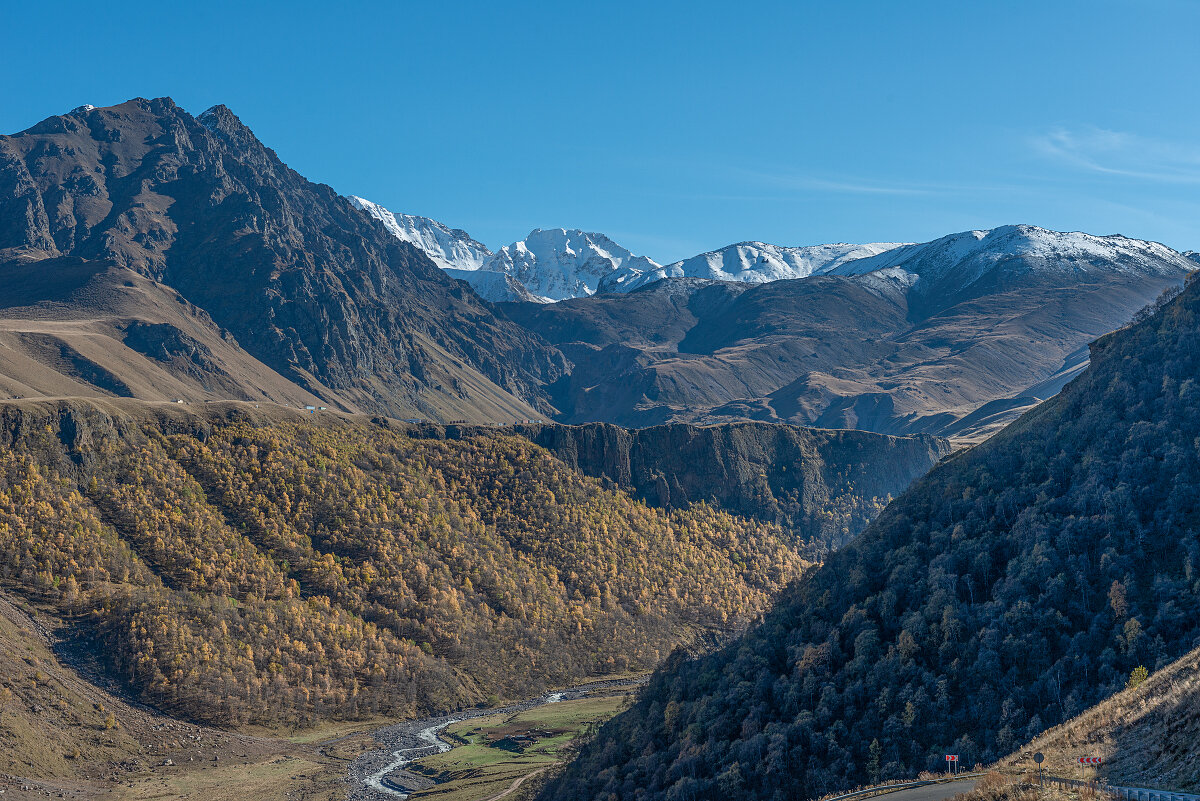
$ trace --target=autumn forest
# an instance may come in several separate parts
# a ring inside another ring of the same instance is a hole
[[[302,723],[318,718],[408,715],[530,695],[588,677],[653,668],[676,647],[705,643],[750,621],[805,565],[780,527],[730,516],[703,504],[677,511],[657,510],[581,475],[522,438],[496,435],[452,441],[418,440],[368,422],[254,421],[235,412],[210,424],[127,417],[85,404],[9,411],[11,446],[0,451],[0,578],[8,590],[56,607],[76,637],[102,646],[106,669],[151,703],[177,715],[213,724]]]

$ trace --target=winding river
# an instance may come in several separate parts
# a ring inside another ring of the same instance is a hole
[[[364,753],[354,760],[348,772],[350,786],[349,801],[395,801],[408,798],[410,793],[429,785],[428,780],[404,772],[404,766],[423,757],[450,751],[454,746],[441,738],[441,732],[451,724],[475,718],[503,714],[513,714],[547,704],[584,697],[596,690],[635,686],[645,682],[645,678],[627,680],[600,681],[567,689],[502,707],[465,710],[454,714],[392,724],[376,730],[372,735],[382,748]]]

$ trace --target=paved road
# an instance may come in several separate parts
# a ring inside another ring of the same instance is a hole
[[[973,789],[978,779],[963,780],[929,785],[889,793],[877,797],[878,801],[944,801],[956,795]],[[874,798],[867,801],[875,801]]]

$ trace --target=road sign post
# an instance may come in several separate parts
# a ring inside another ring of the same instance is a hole
[[[947,768],[948,774],[952,773],[957,774],[957,767],[959,760],[959,756],[955,754],[946,754],[945,759],[947,762]]]
[[[1086,766],[1097,766],[1101,764],[1103,760],[1102,757],[1090,757],[1080,756],[1078,760],[1080,767],[1080,779],[1083,780],[1086,778],[1085,773]]]

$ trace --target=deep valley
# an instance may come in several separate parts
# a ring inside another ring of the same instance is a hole
[[[396,211],[301,176],[223,104],[195,115],[165,96],[60,113],[0,140],[0,792],[9,797],[520,801],[693,801],[819,799],[859,786],[941,775],[945,760],[994,770],[973,791],[975,801],[1031,801],[1031,754],[1062,775],[1085,747],[1108,761],[1095,775],[1136,785],[1200,788],[1194,745],[1200,577],[1200,257],[1152,241],[1012,224],[911,241],[784,246],[749,240],[662,264],[598,232],[545,227],[497,250],[435,219]],[[961,784],[921,785],[937,801]]]

